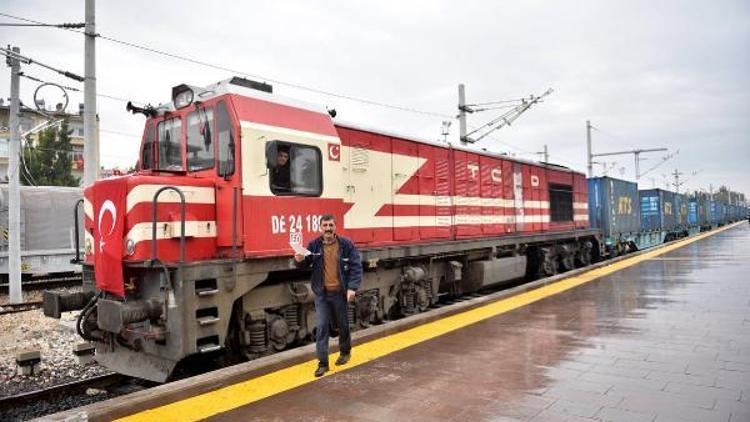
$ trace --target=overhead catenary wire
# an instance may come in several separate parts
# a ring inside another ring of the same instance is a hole
[[[289,82],[243,71],[177,54],[144,45],[118,39],[100,34],[96,34],[97,38],[121,45],[182,61],[189,63],[244,76],[255,79],[258,79],[275,84],[318,94],[334,98],[342,99],[369,105],[392,109],[446,119],[457,119],[452,115],[423,110],[415,108],[392,104],[351,95],[337,93],[332,91],[304,85],[299,83]],[[0,15],[13,19],[38,24],[45,24],[42,22],[5,13],[0,13]],[[85,33],[84,31],[68,28],[59,28],[68,31],[80,33]]]
[[[482,130],[487,130],[476,138],[471,140],[472,143],[478,142],[500,128],[510,125],[533,105],[543,101],[544,98],[553,92],[551,88],[539,96],[531,96],[527,99],[522,99],[520,103],[515,105],[509,110],[486,123],[478,128],[473,130],[464,136],[468,140],[471,135],[478,133]]]
[[[317,88],[251,73],[173,53],[148,46],[103,35],[95,34],[99,38],[117,44],[189,63],[265,81],[279,85],[327,96],[370,105],[445,119],[456,120],[456,116],[392,104]],[[539,97],[523,98],[491,101],[474,103],[467,106],[474,107],[483,107],[480,111],[513,108],[518,107],[519,103],[528,102],[528,106],[539,101],[546,93]],[[488,137],[496,142],[525,155],[535,155],[536,153],[515,146],[499,140],[493,137]],[[36,24],[44,24],[42,22],[22,17],[0,12],[0,16]],[[96,96],[117,101],[127,103],[128,99],[118,96],[98,93]],[[84,34],[84,31],[72,28],[57,27],[64,30]],[[500,116],[493,124],[503,121],[504,116]],[[574,166],[572,163],[558,159],[558,161]],[[141,136],[129,134],[125,136]],[[99,129],[104,132],[108,131]],[[490,135],[486,134],[482,137]]]
[[[58,86],[63,89],[75,92],[82,92],[81,89],[60,84],[56,82],[46,80],[36,77],[21,73],[21,76],[35,82],[41,83],[45,83],[54,85]],[[99,97],[117,101],[125,103],[130,102],[141,104],[146,104],[146,101],[134,101],[121,97],[109,94],[97,93],[97,97]]]

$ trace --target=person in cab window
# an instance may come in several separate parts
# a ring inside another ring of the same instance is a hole
[[[281,148],[277,150],[276,165],[271,174],[272,190],[279,192],[291,192],[290,176],[289,149],[287,148]]]

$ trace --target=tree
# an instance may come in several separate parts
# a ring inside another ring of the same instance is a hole
[[[72,175],[72,147],[71,147],[67,120],[63,120],[58,131],[53,126],[39,133],[38,139],[35,146],[28,141],[23,149],[20,176],[21,182],[25,185],[52,186],[79,186],[80,179]]]

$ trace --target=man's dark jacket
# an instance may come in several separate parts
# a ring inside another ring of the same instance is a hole
[[[335,236],[339,244],[338,256],[339,266],[339,280],[343,291],[352,290],[356,291],[359,287],[362,276],[362,268],[361,259],[358,251],[352,241],[345,237]],[[320,236],[308,243],[307,249],[313,254],[304,258],[306,259],[297,265],[301,268],[312,267],[311,283],[311,287],[316,296],[321,296],[324,294],[323,265],[324,258],[323,247],[323,236]]]

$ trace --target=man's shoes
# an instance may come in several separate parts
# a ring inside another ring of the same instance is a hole
[[[343,365],[345,365],[349,361],[351,357],[351,353],[341,353],[334,364],[338,366]]]
[[[314,374],[316,378],[317,377],[320,377],[324,375],[325,373],[329,371],[329,367],[326,365],[319,365]]]

